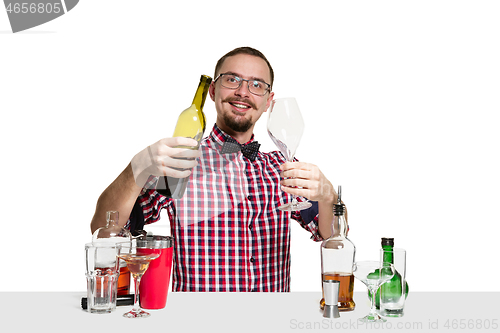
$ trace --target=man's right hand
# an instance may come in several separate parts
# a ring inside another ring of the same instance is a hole
[[[197,148],[198,143],[195,139],[180,137],[172,137],[163,139],[147,147],[134,156],[131,161],[131,165],[136,185],[142,188],[150,175],[157,176],[168,176],[176,178],[184,178],[189,176],[192,170],[198,163],[195,159],[200,157],[201,153]],[[191,148],[173,148],[178,146],[193,147]]]

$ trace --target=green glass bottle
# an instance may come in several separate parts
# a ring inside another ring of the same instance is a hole
[[[401,282],[402,278],[401,274],[396,269],[396,271],[392,279],[385,283],[381,285],[376,294],[375,301],[376,310],[380,310],[380,300],[382,296],[384,298],[384,302],[389,303],[397,303],[403,293],[402,287],[403,285]],[[382,246],[382,259],[384,263],[389,263],[394,264],[393,252],[394,246],[394,238],[382,238],[381,244]],[[405,298],[407,297],[409,290],[408,284],[404,280],[405,288]],[[369,295],[371,298],[371,294],[369,291]],[[375,274],[379,274],[376,271]]]
[[[192,138],[198,141],[198,146],[193,148],[181,146],[175,148],[183,148],[198,149],[200,143],[203,137],[206,126],[206,120],[203,112],[203,108],[210,84],[212,80],[210,76],[202,75],[195,95],[191,106],[182,112],[179,117],[173,135],[175,137],[183,137]],[[180,178],[168,177],[160,177],[156,189],[162,195],[175,199],[179,199],[183,197],[189,177],[178,179]]]

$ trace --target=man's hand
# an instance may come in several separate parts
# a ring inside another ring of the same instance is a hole
[[[337,199],[337,194],[329,180],[323,174],[317,166],[312,164],[300,162],[287,162],[280,166],[282,173],[281,187],[284,192],[304,197],[310,200],[318,202],[319,215],[318,218],[318,229],[322,238],[326,239],[331,236],[331,228],[333,217],[333,206]]]
[[[198,142],[194,139],[178,137],[163,139],[147,147],[133,157],[131,161],[131,165],[136,185],[142,188],[150,175],[157,176],[168,176],[176,178],[184,178],[189,176],[192,170],[198,163],[195,159],[200,157],[201,153],[197,148]],[[179,146],[188,147],[193,148],[173,148]]]
[[[286,162],[280,166],[282,179],[281,181],[282,189],[284,192],[304,197],[310,200],[332,204],[336,201],[336,193],[331,183],[323,174],[317,166],[313,164],[301,162]]]

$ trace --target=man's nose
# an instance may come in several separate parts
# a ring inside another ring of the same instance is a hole
[[[248,97],[250,93],[248,89],[248,82],[246,81],[242,81],[239,87],[235,90],[235,94],[239,96],[243,96]]]

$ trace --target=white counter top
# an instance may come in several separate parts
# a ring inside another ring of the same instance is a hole
[[[306,292],[276,293],[169,293],[166,308],[161,310],[148,310],[152,317],[141,319],[123,319],[122,314],[131,309],[131,306],[122,306],[110,314],[91,314],[81,309],[80,304],[81,298],[86,296],[84,292],[1,292],[0,316],[3,327],[14,332],[30,332],[43,328],[48,328],[53,332],[135,332],[198,332],[202,331],[215,332],[283,332],[287,331],[300,332],[311,330],[320,331],[367,331],[424,332],[428,331],[437,332],[445,331],[456,332],[500,332],[500,292],[442,292],[438,293],[422,292],[410,292],[405,307],[405,316],[401,318],[389,318],[386,324],[368,324],[358,323],[357,319],[367,314],[369,309],[369,302],[366,293],[354,293],[356,308],[353,312],[341,313],[340,319],[325,319],[319,309],[320,293]]]

